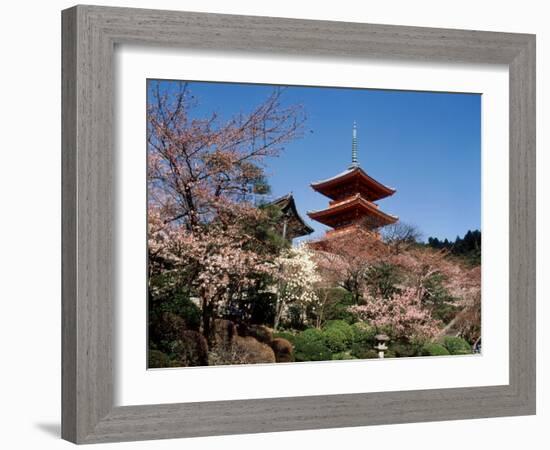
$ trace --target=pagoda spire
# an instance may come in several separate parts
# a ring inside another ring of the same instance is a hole
[[[350,168],[354,168],[359,166],[357,155],[357,126],[355,121],[353,122],[352,137],[352,162]]]

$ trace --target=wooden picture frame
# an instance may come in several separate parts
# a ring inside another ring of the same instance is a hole
[[[535,39],[534,35],[349,23],[89,6],[76,6],[62,12],[62,154],[62,237],[62,438],[77,443],[88,443],[280,431],[535,414]],[[317,55],[329,57],[380,58],[507,65],[509,69],[510,183],[509,385],[496,386],[208,402],[114,407],[112,350],[114,301],[113,220],[114,213],[113,62],[114,45],[128,43],[187,48],[263,52],[267,54]]]

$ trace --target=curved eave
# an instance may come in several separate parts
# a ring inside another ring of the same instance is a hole
[[[284,196],[276,199],[271,202],[270,201],[270,205],[278,206],[283,210],[287,208],[290,209],[292,215],[296,222],[300,225],[297,227],[300,234],[297,234],[295,237],[303,236],[308,235],[314,232],[314,229],[308,225],[298,212],[296,206],[295,201],[291,193]]]
[[[370,188],[369,191],[376,195],[372,196],[372,200],[378,200],[393,195],[396,191],[396,190],[381,183],[367,174],[364,170],[357,166],[356,168],[350,169],[336,176],[329,179],[316,182],[311,184],[311,187],[315,190],[330,198],[331,198],[331,190],[337,186],[348,182],[352,182],[354,178],[359,177],[360,181]]]
[[[370,202],[359,196],[355,196],[354,198],[338,203],[327,209],[319,211],[314,211],[308,212],[308,216],[312,219],[330,226],[330,218],[360,208],[365,214],[375,216],[385,223],[388,224],[394,223],[398,221],[398,217],[386,213],[380,210],[377,206]]]

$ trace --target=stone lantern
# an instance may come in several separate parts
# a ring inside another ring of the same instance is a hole
[[[377,344],[375,347],[376,350],[378,350],[378,354],[379,358],[383,359],[384,357],[384,352],[389,348],[386,346],[386,342],[390,339],[386,334],[377,334],[375,337]]]

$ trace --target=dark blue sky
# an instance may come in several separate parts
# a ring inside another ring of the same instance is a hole
[[[480,229],[481,181],[481,96],[477,94],[458,94],[357,89],[304,87],[289,87],[283,92],[282,100],[284,104],[302,104],[307,115],[306,132],[303,138],[288,144],[280,157],[269,160],[266,170],[274,198],[293,191],[300,213],[315,230],[315,236],[322,233],[326,227],[307,218],[306,211],[324,209],[329,200],[311,189],[310,183],[336,175],[346,169],[351,161],[351,133],[353,121],[357,121],[359,163],[367,173],[381,182],[398,190],[394,195],[378,202],[381,209],[391,214],[399,216],[400,220],[418,226],[425,240],[429,236],[452,239],[470,229]],[[192,113],[202,117],[216,111],[223,119],[240,112],[245,113],[266,99],[274,87],[263,85],[191,82],[189,88],[199,103]],[[162,88],[169,92],[173,82],[165,81]]]

